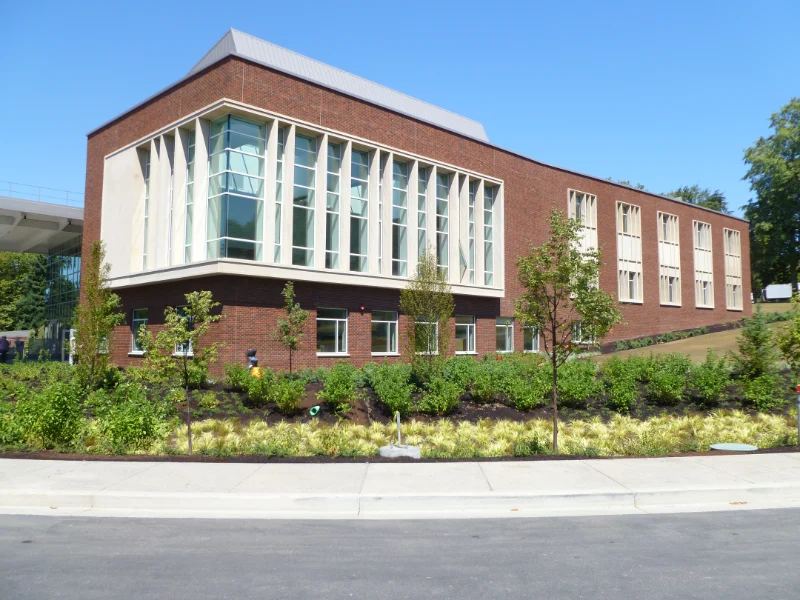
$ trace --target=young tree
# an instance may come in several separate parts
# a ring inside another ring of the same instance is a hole
[[[777,335],[778,341],[778,345],[784,357],[792,370],[795,377],[796,383],[800,383],[800,295],[796,294],[792,296],[792,307],[793,307],[791,320],[779,329]]]
[[[185,391],[186,403],[188,446],[188,454],[192,453],[191,414],[190,403],[190,384],[194,374],[199,373],[205,378],[209,364],[215,362],[217,353],[221,343],[217,342],[201,345],[201,341],[209,331],[211,324],[219,321],[222,317],[211,313],[220,304],[214,301],[211,291],[198,291],[185,294],[186,305],[180,308],[168,307],[165,311],[165,327],[155,335],[144,326],[139,329],[138,340],[145,353],[145,367],[165,379],[179,379]],[[178,359],[174,358],[176,351],[179,355]]]
[[[581,340],[598,340],[605,336],[615,324],[621,320],[621,315],[612,296],[599,288],[598,283],[601,256],[599,250],[580,251],[581,225],[576,220],[568,218],[554,208],[549,217],[550,237],[543,245],[530,247],[530,255],[517,258],[518,279],[525,293],[516,300],[515,317],[524,325],[538,329],[553,371],[552,394],[553,420],[553,451],[558,452],[558,405],[557,398],[558,370],[580,346],[573,342],[573,336],[579,328]]]
[[[279,342],[289,350],[289,372],[292,373],[293,363],[293,354],[298,348],[302,340],[307,319],[309,315],[308,311],[301,309],[300,304],[295,301],[294,285],[292,281],[288,281],[285,285],[282,294],[284,301],[284,309],[287,317],[278,319],[277,328],[271,335],[272,339]]]
[[[751,189],[757,195],[745,206],[745,216],[750,222],[750,228],[753,280],[765,284],[791,281],[793,290],[797,290],[798,270],[800,263],[800,98],[794,98],[778,112],[771,116],[770,125],[775,132],[766,138],[762,137],[750,148],[746,150],[744,160],[750,168],[744,178],[749,180]]]
[[[751,318],[743,319],[743,326],[737,342],[738,352],[730,354],[736,372],[741,376],[748,379],[755,379],[765,374],[773,373],[776,369],[779,354],[776,348],[775,336],[769,325],[767,315],[761,311],[760,304],[756,304],[756,311]]]
[[[109,366],[110,344],[110,336],[115,327],[124,323],[124,315],[120,309],[120,298],[108,288],[107,282],[110,266],[105,263],[105,251],[103,243],[98,240],[91,245],[89,256],[84,270],[81,284],[82,300],[75,309],[74,321],[76,325],[74,356],[77,361],[77,377],[81,384],[92,389],[98,388],[102,383]]]
[[[427,372],[432,373],[436,358],[448,355],[450,341],[449,328],[449,320],[455,308],[455,303],[450,286],[443,271],[439,269],[436,253],[429,249],[419,260],[414,275],[400,294],[399,310],[410,317],[406,327],[405,348],[408,357],[412,363],[422,360],[427,364]]]
[[[47,287],[46,256],[34,254],[7,252],[0,252],[0,313],[0,330],[36,329],[45,323],[45,291]]]

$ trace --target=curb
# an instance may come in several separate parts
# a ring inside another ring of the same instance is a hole
[[[593,492],[574,494],[506,494],[502,493],[402,495],[326,494],[240,494],[83,491],[52,491],[24,490],[0,492],[0,514],[41,514],[181,518],[329,519],[486,518],[660,513],[800,507],[800,485],[769,485],[730,488],[657,490],[642,492]]]

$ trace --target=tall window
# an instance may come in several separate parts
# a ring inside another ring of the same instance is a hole
[[[408,164],[394,161],[393,166],[392,215],[392,274],[396,276],[407,276],[407,238],[408,178]]]
[[[476,197],[478,185],[478,181],[471,181],[469,184],[468,209],[468,255],[467,259],[468,265],[468,280],[470,284],[475,284],[475,213]]]
[[[342,146],[338,144],[329,144],[328,148],[327,171],[326,230],[326,247],[325,266],[329,269],[337,269],[339,265],[339,232],[340,180],[342,152]]]
[[[173,160],[170,165],[169,191],[168,196],[167,232],[167,259],[166,264],[171,267],[172,263],[172,239],[173,217],[174,187],[174,155]]]
[[[496,320],[496,352],[513,352],[513,318],[498,317]]]
[[[428,169],[421,167],[418,170],[418,191],[417,202],[418,206],[417,215],[417,239],[418,257],[422,258],[427,252],[428,241],[427,240],[427,183]]]
[[[347,354],[347,323],[348,311],[345,309],[317,308],[317,352],[321,354]]]
[[[143,235],[142,258],[142,270],[147,269],[148,228],[149,205],[150,189],[150,150],[144,152],[144,200],[143,223]]]
[[[584,251],[593,250],[598,248],[597,226],[597,215],[596,196],[574,190],[569,190],[569,216],[577,221],[582,225],[581,234],[581,249]]]
[[[210,259],[223,257],[250,260],[262,260],[264,185],[266,130],[265,125],[229,115],[212,123],[209,147],[209,168],[207,254]]]
[[[371,350],[373,354],[398,354],[398,313],[394,311],[372,311],[372,339]]]
[[[388,159],[388,155],[380,157],[378,201],[378,227],[377,231],[378,235],[378,271],[382,273],[383,255],[383,213],[384,193],[383,182],[385,174],[385,170]]]
[[[743,306],[742,287],[741,244],[740,231],[724,228],[725,256],[726,296],[726,304],[728,309],[737,310],[742,310]]]
[[[493,226],[494,224],[493,213],[496,195],[496,188],[489,186],[484,186],[484,208],[483,212],[484,234],[484,285],[493,286],[494,264],[494,245]]]
[[[540,333],[538,329],[530,326],[523,327],[523,348],[524,352],[540,352]]]
[[[713,265],[711,231],[711,224],[693,220],[694,255],[696,307],[713,308],[714,304],[713,289]]]
[[[281,246],[283,191],[283,172],[286,131],[285,127],[278,129],[277,157],[275,213],[274,248],[274,262],[279,263],[281,259]]]
[[[139,343],[137,338],[141,327],[146,326],[148,322],[148,308],[142,309],[133,309],[132,314],[131,328],[132,330],[132,338],[131,353],[143,353],[144,350]]]
[[[455,350],[456,354],[469,353],[475,353],[475,335],[476,329],[474,316],[455,316]]]
[[[447,174],[437,173],[436,182],[436,224],[437,262],[439,270],[447,276],[448,271],[449,255],[448,249],[449,243],[449,195],[450,175]]]
[[[367,268],[368,238],[369,164],[369,157],[368,152],[354,149],[351,155],[351,191],[350,214],[350,271],[365,272]]]
[[[185,205],[185,223],[184,256],[184,263],[190,263],[192,260],[191,256],[192,238],[193,216],[193,197],[195,146],[195,138],[196,132],[193,130],[188,133],[187,161],[186,178]]]
[[[314,233],[316,166],[317,154],[317,142],[316,138],[300,135],[295,135],[294,170],[293,213],[292,265],[312,267],[314,263]]]
[[[678,216],[660,212],[657,214],[658,234],[659,262],[659,283],[660,303],[666,305],[681,305],[680,282],[680,260],[679,227]]]
[[[618,297],[621,302],[642,302],[643,295],[642,276],[642,251],[641,228],[640,207],[624,203],[617,202],[617,239],[618,261]]]

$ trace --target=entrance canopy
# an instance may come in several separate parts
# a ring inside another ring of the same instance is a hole
[[[70,240],[83,232],[84,210],[80,208],[29,200],[0,196],[0,251],[23,252],[45,254],[52,248]]]

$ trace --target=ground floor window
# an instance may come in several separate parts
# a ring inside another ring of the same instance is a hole
[[[144,350],[140,345],[137,338],[141,327],[146,326],[148,322],[148,309],[144,308],[145,309],[134,309],[132,313],[132,342],[131,351],[134,353],[142,353]]]
[[[438,354],[438,323],[432,322],[417,321],[415,324],[415,351],[420,354]]]
[[[347,351],[347,323],[348,311],[345,309],[317,308],[317,352],[323,354],[345,354]]]
[[[523,328],[524,338],[524,352],[540,352],[540,337],[538,328],[528,326]]]
[[[502,317],[498,317],[496,321],[496,352],[513,352],[513,318]]]
[[[475,353],[475,317],[471,316],[456,316],[455,335],[455,351],[457,354],[462,353]]]
[[[174,350],[174,355],[179,356],[190,356],[193,354],[193,350],[191,342],[186,342],[184,343],[176,343]],[[187,307],[177,307],[176,311],[183,320],[188,318],[185,313]]]
[[[580,321],[576,321],[573,325],[571,339],[574,344],[585,345],[591,345],[595,343],[594,338],[586,333]]]
[[[394,354],[398,353],[398,313],[393,311],[372,311],[372,354]]]

